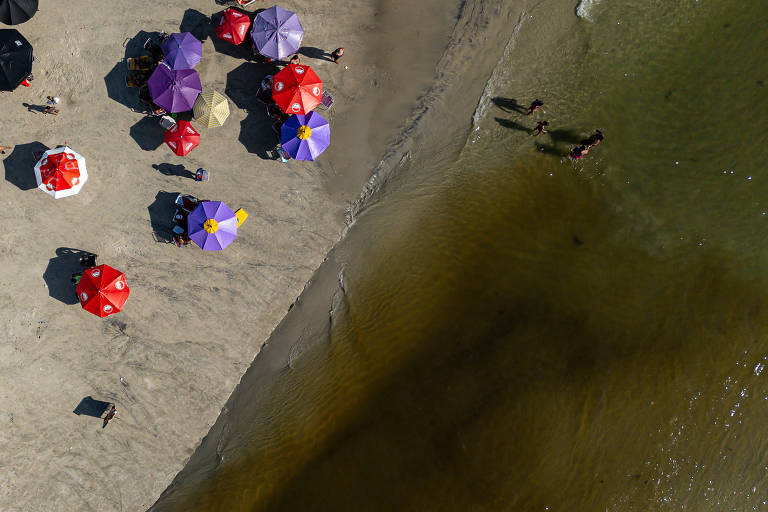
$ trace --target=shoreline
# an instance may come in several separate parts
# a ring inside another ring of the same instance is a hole
[[[260,160],[254,140],[270,130],[259,109],[244,110],[230,93],[248,84],[256,67],[209,38],[203,41],[204,60],[197,66],[205,88],[228,93],[232,113],[223,127],[202,132],[201,143],[187,158],[174,157],[157,139],[157,128],[129,109],[131,92],[123,87],[124,57],[144,31],[196,30],[206,26],[208,16],[223,8],[204,0],[164,4],[161,17],[150,0],[115,6],[110,19],[95,19],[88,1],[74,0],[66,5],[43,1],[35,18],[17,28],[36,47],[33,87],[0,95],[0,118],[9,129],[2,143],[16,146],[34,141],[50,146],[66,141],[87,158],[91,178],[80,195],[55,202],[40,191],[13,185],[6,165],[5,199],[12,208],[0,217],[15,229],[7,231],[2,249],[6,264],[0,273],[5,289],[2,319],[9,335],[2,349],[5,386],[0,401],[8,426],[0,440],[6,456],[0,471],[6,484],[0,494],[0,508],[9,510],[146,509],[160,494],[198,446],[237,383],[296,297],[314,280],[314,271],[345,231],[343,210],[351,203],[388,144],[394,139],[422,91],[411,84],[391,87],[396,74],[352,47],[364,48],[378,2],[359,2],[353,10],[339,13],[330,0],[306,7],[290,1],[283,6],[298,12],[306,31],[303,44],[333,47],[344,40],[347,71],[310,59],[337,99],[328,116],[336,136],[316,166]],[[234,244],[216,257],[189,248],[185,251],[153,242],[149,234],[167,195],[178,191],[230,202],[251,214]],[[63,247],[89,250],[126,273],[132,294],[120,315],[102,320],[85,317],[77,304],[64,307],[54,295],[67,291],[57,251]],[[102,431],[99,420],[75,415],[71,412],[85,396],[118,404],[118,420]],[[213,169],[211,183],[199,184],[159,173],[151,166],[163,163]],[[48,93],[62,97],[61,116],[35,116],[19,105],[40,103]],[[385,119],[367,110],[380,102],[391,116]],[[16,300],[21,290],[33,290],[30,303]],[[429,32],[407,44],[432,44]],[[209,322],[208,318],[240,318],[241,322]],[[28,407],[42,399],[50,407]],[[21,163],[26,155],[6,155]],[[54,36],[44,27],[58,24]],[[356,122],[366,122],[365,129],[355,129]],[[345,141],[354,134],[363,140]],[[197,315],[203,304],[207,315]],[[331,12],[335,23],[325,22]]]
[[[326,259],[313,275],[291,310],[277,326],[227,402],[216,422],[183,469],[150,510],[154,512],[188,510],[193,503],[211,510],[235,510],[238,503],[258,503],[257,507],[266,508],[279,490],[279,481],[292,471],[299,471],[304,461],[292,460],[265,470],[269,479],[254,466],[258,460],[280,459],[279,453],[266,453],[270,449],[245,444],[251,439],[282,439],[277,443],[283,450],[297,441],[296,436],[312,426],[291,424],[292,418],[276,420],[275,415],[283,415],[281,407],[293,399],[290,395],[296,372],[323,372],[301,357],[317,346],[332,344],[333,317],[349,306],[344,287],[344,265],[355,253],[357,213],[364,212],[392,188],[400,187],[399,175],[417,167],[421,158],[431,158],[432,152],[420,148],[434,141],[440,127],[451,126],[450,144],[442,144],[440,159],[455,156],[466,141],[472,127],[471,118],[491,71],[497,64],[504,50],[485,53],[482,58],[471,58],[476,49],[473,37],[483,41],[483,35],[499,30],[509,21],[515,26],[520,24],[525,6],[505,11],[492,2],[464,2],[462,13],[454,27],[450,43],[446,46],[432,84],[396,141],[388,149],[351,211],[351,224],[344,236],[331,250]],[[244,474],[250,474],[255,485],[249,489],[233,487],[231,482]],[[434,108],[439,101],[456,107],[448,109]],[[473,78],[461,83],[448,80],[458,76]],[[318,446],[322,445],[323,433],[319,433]],[[478,26],[489,32],[477,34]],[[425,126],[439,129],[431,132]],[[475,93],[466,94],[467,87]],[[498,16],[500,9],[506,16]]]

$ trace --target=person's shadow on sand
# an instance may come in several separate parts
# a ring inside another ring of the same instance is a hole
[[[29,112],[38,113],[45,113],[47,109],[47,105],[34,105],[26,103],[22,103],[23,106],[26,107]]]
[[[175,176],[188,178],[195,179],[196,175],[191,171],[187,170],[184,166],[179,164],[162,163],[160,164],[153,164],[152,167],[157,170],[164,175],[169,176]]]
[[[491,100],[497,107],[506,112],[512,113],[513,112],[524,114],[527,112],[527,108],[522,105],[518,104],[516,100],[512,98],[495,97]]]
[[[47,267],[42,277],[45,282],[51,297],[69,305],[77,304],[79,302],[75,291],[75,287],[71,280],[73,274],[84,269],[80,263],[80,257],[91,254],[87,251],[64,247],[61,247],[56,250],[56,257],[50,259]]]
[[[50,148],[40,142],[36,141],[29,143],[16,145],[11,154],[3,160],[6,181],[14,185],[21,190],[30,190],[37,187],[34,169],[36,162],[34,155],[46,151]]]
[[[307,46],[303,46],[298,49],[297,53],[305,56],[309,58],[334,62],[331,56],[331,53],[319,48]]]

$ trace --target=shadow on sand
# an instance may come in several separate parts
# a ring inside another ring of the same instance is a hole
[[[274,120],[266,116],[266,112],[262,114],[259,109],[255,112],[249,112],[245,119],[241,123],[241,127],[240,134],[238,139],[243,145],[249,153],[255,154],[264,159],[270,160],[275,158],[272,152],[280,141],[279,136],[273,128]]]
[[[179,194],[165,191],[159,191],[156,195],[155,200],[148,207],[148,211],[153,235],[156,241],[165,243],[173,241],[173,216],[176,209],[174,201]]]
[[[79,415],[84,415],[99,418],[108,410],[112,403],[94,399],[90,396],[86,396],[81,401],[73,411],[74,414]]]
[[[150,116],[146,116],[133,125],[129,131],[130,135],[136,142],[141,149],[145,151],[152,151],[157,149],[163,144],[165,131],[160,125],[158,117]]]
[[[189,8],[185,11],[179,26],[179,32],[189,32],[203,43],[209,36],[216,38],[214,29],[215,25],[210,17],[197,10]],[[214,20],[218,24],[218,18]]]
[[[162,174],[168,176],[175,176],[187,178],[195,179],[196,175],[191,171],[186,169],[184,165],[178,164],[163,163],[159,164],[153,164],[152,167],[157,170]]]
[[[61,247],[56,250],[56,257],[50,259],[47,267],[42,276],[49,291],[49,295],[53,298],[70,305],[79,303],[75,291],[75,286],[71,281],[72,274],[79,272],[84,268],[80,263],[80,257],[92,254],[87,251],[64,247]]]
[[[315,47],[307,46],[303,46],[298,49],[297,53],[312,59],[322,60],[327,61],[334,62],[332,57],[330,53],[322,49]]]
[[[11,154],[4,159],[3,162],[5,169],[5,180],[14,185],[21,190],[29,190],[37,187],[34,169],[36,162],[34,154],[48,150],[49,148],[40,142],[36,141],[29,143],[16,145]]]

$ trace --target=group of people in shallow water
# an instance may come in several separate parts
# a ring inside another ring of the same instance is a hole
[[[569,152],[569,156],[575,160],[577,160],[581,158],[589,152],[590,148],[599,144],[603,139],[603,133],[597,128],[594,133],[588,138],[581,141],[579,146],[575,147]],[[545,120],[543,121],[539,121],[536,126],[531,132],[532,136],[537,136],[543,133],[547,133],[546,127],[548,126],[548,122]],[[532,115],[543,106],[543,102],[536,98],[530,105],[526,113],[527,117]]]

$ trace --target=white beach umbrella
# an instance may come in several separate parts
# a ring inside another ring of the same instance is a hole
[[[44,152],[34,169],[38,187],[56,199],[77,194],[88,179],[85,158],[67,146],[61,146]]]

